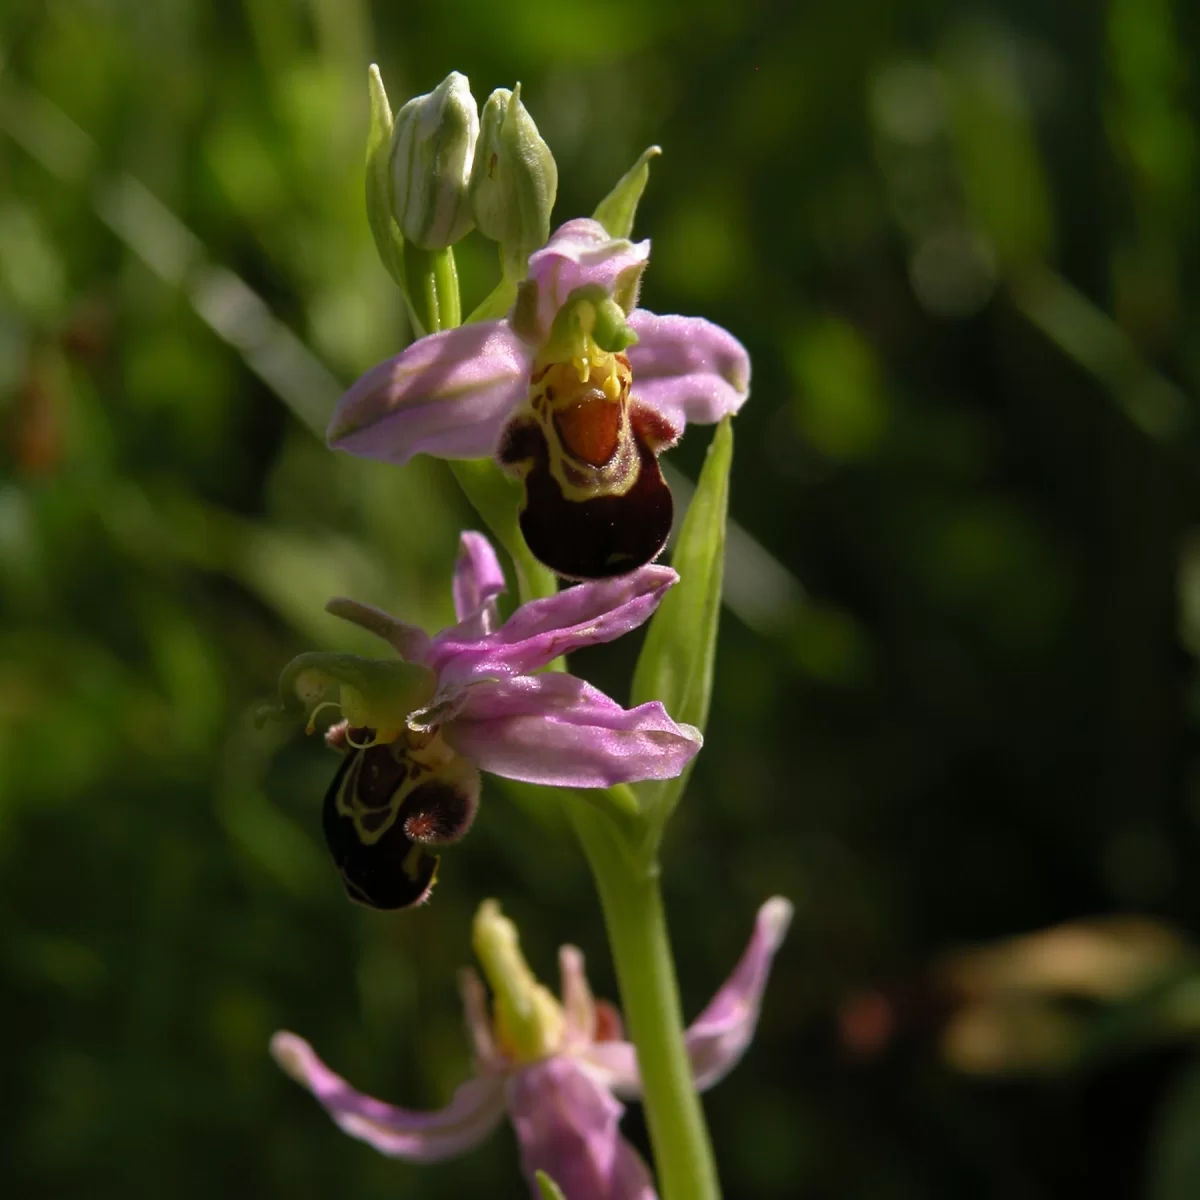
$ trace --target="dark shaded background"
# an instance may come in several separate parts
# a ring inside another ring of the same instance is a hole
[[[414,1197],[521,1194],[507,1130],[462,1162],[424,1169],[391,1162],[342,1136],[265,1055],[272,1029],[295,1028],[363,1088],[413,1106],[440,1104],[468,1068],[454,984],[478,900],[501,897],[546,979],[561,940],[584,947],[598,991],[613,992],[597,908],[580,855],[559,821],[490,786],[475,830],[446,860],[432,906],[392,918],[347,905],[319,842],[318,807],[332,764],[314,739],[252,728],[247,715],[298,649],[355,645],[321,607],[344,592],[436,627],[449,617],[448,569],[468,514],[443,464],[423,459],[400,471],[327,453],[282,401],[322,416],[341,385],[404,342],[398,297],[374,254],[361,204],[366,64],[378,59],[394,105],[459,68],[479,98],[515,80],[560,163],[559,218],[587,213],[646,144],[663,144],[636,230],[655,242],[644,304],[717,319],[745,341],[755,361],[755,395],[738,420],[732,510],[738,522],[708,744],[665,850],[666,888],[687,1011],[696,1013],[739,952],[758,902],[777,891],[798,908],[751,1055],[707,1102],[729,1197],[1194,1197],[1200,1194],[1200,1082],[1186,1049],[1198,1005],[1186,952],[1170,1020],[1141,991],[1117,1005],[1071,997],[1053,1009],[1057,1041],[1023,1058],[1000,1036],[987,1071],[954,1056],[942,1035],[965,999],[930,972],[953,949],[1092,915],[1140,912],[1193,934],[1200,928],[1198,435],[1200,321],[1196,6],[1167,0],[970,5],[924,0],[434,3],[7,0],[0,14],[0,1174],[11,1197]],[[625,696],[634,642],[580,656],[577,669]],[[459,256],[469,302],[490,286],[491,252],[472,238]],[[694,478],[709,431],[693,430],[671,461]]]

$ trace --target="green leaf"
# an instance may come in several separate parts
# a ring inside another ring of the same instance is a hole
[[[681,527],[671,561],[681,581],[667,593],[651,623],[634,675],[632,695],[634,705],[659,699],[674,719],[704,730],[709,708],[722,592],[729,475],[733,450],[732,420],[727,416],[717,427],[695,493]],[[656,840],[683,791],[689,771],[677,779],[647,783],[635,786]]]
[[[543,1171],[539,1170],[535,1172],[535,1176],[542,1200],[567,1200],[565,1195],[555,1182]]]
[[[608,788],[573,788],[570,793],[580,801],[606,816],[630,844],[639,836],[641,828],[641,815],[637,798],[630,786],[618,784]],[[556,827],[562,820],[567,789],[495,777],[494,781],[514,804],[549,828]]]
[[[660,146],[654,145],[647,148],[636,162],[595,209],[593,216],[613,238],[628,238],[631,234],[638,204],[648,182],[650,161],[662,153]]]
[[[396,283],[404,290],[405,284],[403,270],[403,240],[391,214],[389,157],[391,145],[393,120],[388,98],[377,65],[371,64],[368,77],[370,121],[367,143],[365,189],[367,216],[381,260]]]

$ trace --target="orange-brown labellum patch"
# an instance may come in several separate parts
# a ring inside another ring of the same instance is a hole
[[[620,403],[611,401],[600,390],[594,390],[564,409],[553,414],[553,423],[565,450],[573,457],[596,467],[602,467],[614,457],[619,447],[622,413]]]

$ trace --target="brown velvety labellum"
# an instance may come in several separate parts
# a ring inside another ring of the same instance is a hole
[[[553,416],[554,424],[566,450],[576,458],[596,467],[604,466],[616,454],[619,444],[621,421],[621,407],[619,403],[608,399],[602,391],[593,390],[578,401]]]
[[[449,843],[458,840],[470,826],[474,818],[478,795],[464,787],[435,778],[414,788],[404,801],[401,812],[406,835],[414,842],[433,845]]]
[[[401,796],[412,765],[390,745],[375,745],[346,755],[326,794],[323,809],[323,832],[331,855],[350,898],[375,909],[393,910],[409,907],[427,898],[436,873],[439,858],[420,849],[406,832]],[[357,811],[363,830],[372,833],[384,824],[394,804],[402,809],[383,834],[370,844],[363,841],[351,812]]]
[[[673,501],[653,452],[638,438],[638,475],[633,485],[622,495],[603,495],[580,501],[567,500],[549,468],[547,448],[539,430],[532,425],[515,432],[513,450],[525,451],[519,457],[533,461],[524,479],[526,502],[519,519],[521,530],[534,556],[563,577],[587,580],[623,575],[653,560],[661,552],[672,527]]]

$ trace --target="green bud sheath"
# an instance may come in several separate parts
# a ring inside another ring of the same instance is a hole
[[[485,236],[499,243],[505,277],[515,281],[525,277],[528,257],[549,239],[551,215],[556,196],[558,176],[554,157],[521,100],[519,83],[514,90],[496,89],[484,105],[470,183],[470,204],[476,225]]]
[[[431,93],[409,100],[395,115],[390,154],[391,210],[406,241],[425,250],[440,250],[451,246],[469,232],[473,225],[468,192],[479,129],[478,111],[466,77],[454,71]]]

